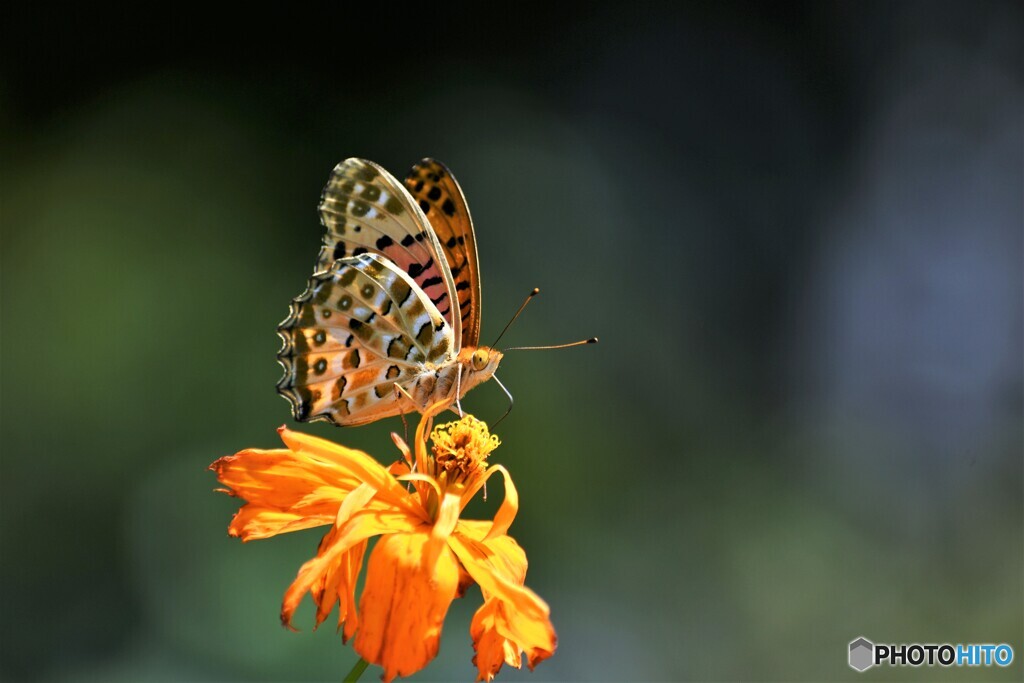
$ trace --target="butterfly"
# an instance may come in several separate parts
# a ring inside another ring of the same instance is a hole
[[[283,343],[277,357],[285,371],[276,388],[290,402],[295,419],[302,421],[326,420],[337,425],[359,425],[407,412],[452,407],[472,388],[494,376],[503,352],[479,344],[481,317],[481,284],[474,229],[464,195],[456,179],[441,162],[427,158],[414,165],[402,184],[377,164],[352,157],[335,166],[320,198],[319,213],[326,231],[313,274],[305,291],[292,301],[288,317],[277,328]]]

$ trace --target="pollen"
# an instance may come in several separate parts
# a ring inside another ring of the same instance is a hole
[[[432,448],[437,474],[446,473],[448,481],[465,481],[486,467],[485,461],[488,456],[501,442],[497,436],[490,433],[486,423],[468,415],[457,421],[437,426],[431,432]]]

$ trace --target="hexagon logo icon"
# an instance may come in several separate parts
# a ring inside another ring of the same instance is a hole
[[[863,637],[860,637],[849,643],[849,657],[848,662],[850,667],[860,672],[862,672],[873,666],[873,654],[874,644]]]

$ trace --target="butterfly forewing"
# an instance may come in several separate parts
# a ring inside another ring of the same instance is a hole
[[[461,346],[476,346],[479,342],[481,311],[481,284],[473,225],[467,204],[458,182],[448,169],[441,162],[427,158],[414,165],[405,180],[405,184],[432,226],[452,274],[461,321]]]
[[[334,261],[329,270],[313,274],[306,291],[293,301],[289,317],[277,328],[284,343],[278,357],[286,372],[277,389],[291,402],[295,418],[301,421],[324,419],[342,425],[355,425],[417,409],[395,390],[395,384],[412,387],[425,364],[440,365],[451,361],[456,352],[453,332],[443,315],[413,279],[392,262],[373,253]]]
[[[455,313],[456,285],[441,245],[419,204],[397,180],[382,168],[366,160],[350,158],[336,166],[322,194],[319,208],[322,222],[327,229],[315,271],[327,271],[336,260],[371,253],[379,254],[387,258],[400,270],[411,277],[448,323],[457,348],[461,346],[461,316]]]

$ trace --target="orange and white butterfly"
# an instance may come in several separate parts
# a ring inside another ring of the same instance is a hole
[[[493,377],[503,353],[479,344],[481,318],[481,285],[474,230],[465,198],[456,180],[443,164],[426,158],[414,166],[402,184],[379,165],[353,157],[336,166],[322,194],[319,210],[326,232],[313,275],[305,292],[292,301],[290,315],[277,327],[284,344],[277,357],[286,371],[276,388],[291,404],[294,417],[300,421],[326,420],[338,425],[358,425],[406,412],[421,411],[438,403],[448,408],[473,387]]]

